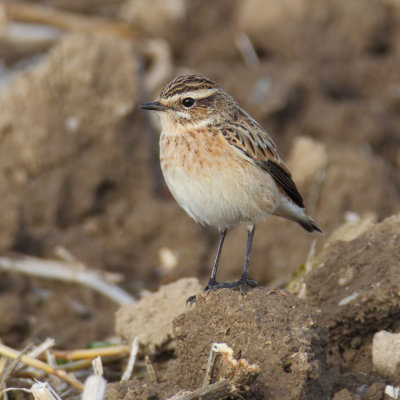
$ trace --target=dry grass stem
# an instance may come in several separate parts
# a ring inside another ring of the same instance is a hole
[[[235,43],[241,54],[247,66],[251,66],[256,65],[260,63],[259,59],[253,45],[248,36],[248,35],[243,32],[239,33],[235,36]]]
[[[8,359],[6,357],[2,357],[1,359],[0,357],[0,377],[1,379],[4,370],[5,370],[7,363]]]
[[[26,2],[11,2],[6,1],[4,4],[4,9],[7,16],[10,21],[17,21],[31,23],[35,23],[53,26],[64,30],[68,30],[86,33],[97,33],[129,39],[139,36],[128,24],[119,21],[115,21],[93,16],[88,17],[39,5]]]
[[[90,268],[74,256],[69,250],[62,246],[59,245],[54,248],[54,254],[58,260],[63,261],[72,266],[80,269],[87,270]],[[124,275],[121,273],[111,271],[99,270],[95,270],[91,269],[107,282],[115,284],[120,283],[124,280]]]
[[[64,364],[62,364],[62,367],[65,371],[70,372],[83,370],[88,369],[93,366],[92,361],[92,359],[88,358],[89,359],[85,359],[74,361],[68,362]],[[115,356],[103,357],[102,360],[102,364],[104,365],[118,361],[122,358],[126,356],[126,353],[121,353],[121,355],[119,356]]]
[[[1,377],[0,384],[0,388],[4,388],[8,379],[13,373],[19,362],[21,358],[28,350],[31,346],[31,344],[28,344],[23,351],[18,353],[18,354],[19,355],[14,358],[8,357],[13,360],[7,367]],[[0,348],[4,346],[5,348],[6,346],[1,343]],[[3,397],[7,397],[6,395]],[[1,351],[0,354],[1,356]]]
[[[118,356],[129,355],[131,348],[126,345],[120,345],[118,346],[113,346],[90,349],[66,350],[53,350],[52,353],[57,359],[72,361],[77,360],[88,359],[92,360],[94,358],[98,356],[103,357]]]
[[[156,383],[158,383],[158,379],[157,375],[155,371],[148,355],[145,356],[145,361],[147,373],[151,382]]]
[[[47,352],[46,350],[46,360],[47,364],[53,367],[56,367],[57,365],[56,359],[54,355],[48,350]]]
[[[145,87],[148,93],[152,93],[160,88],[173,73],[173,62],[172,51],[167,41],[159,39],[148,39],[140,42],[140,48],[144,56],[151,60],[151,65],[144,77]]]
[[[77,361],[69,362],[62,364],[63,369],[68,372],[78,371],[80,370],[89,369],[92,365],[92,360],[90,359],[86,359]]]
[[[215,355],[214,347],[216,344],[217,343],[213,343],[211,346],[209,355],[207,363],[205,376],[203,382],[203,386],[210,384],[211,380],[211,373],[213,365],[214,365],[215,359],[216,353]]]
[[[36,358],[40,356],[40,355],[44,353],[55,345],[55,339],[51,338],[47,338],[46,340],[29,352],[27,354],[29,357]]]
[[[139,347],[139,342],[138,337],[135,337],[133,341],[132,342],[130,354],[128,364],[122,376],[121,381],[121,382],[129,380],[132,374],[138,351]]]
[[[38,382],[34,384],[33,384],[30,390],[35,400],[62,400],[59,396],[51,386],[46,382],[42,383],[43,382]]]
[[[199,399],[206,400],[215,400],[223,398],[230,394],[235,392],[236,390],[235,386],[228,380],[227,379],[202,387],[192,392],[188,393],[181,394],[177,394],[167,400],[195,400]]]
[[[32,257],[25,257],[17,259],[13,259],[5,257],[0,257],[0,270],[11,271],[16,271],[30,275],[50,279],[54,279],[67,282],[78,283],[88,287],[98,292],[112,300],[118,304],[132,304],[136,302],[135,298],[117,286],[106,282],[98,273],[88,269],[84,264],[78,262],[72,263],[68,263],[55,260],[48,260]]]
[[[310,249],[308,253],[305,265],[305,272],[306,274],[312,271],[314,267],[315,261],[315,252],[316,240],[314,239],[311,244]]]
[[[205,378],[204,381],[205,384],[223,379],[229,379],[234,386],[247,391],[248,386],[253,382],[260,372],[259,366],[250,364],[243,358],[236,360],[233,356],[233,349],[225,343],[214,343],[211,348],[210,354],[208,359]]]
[[[21,353],[2,344],[0,344],[0,354],[6,357],[20,362],[38,369],[43,371],[49,374],[54,375],[65,381],[77,389],[82,390],[83,386],[81,382],[71,375],[70,375],[65,371],[61,369],[52,367],[44,362],[28,356]]]
[[[39,358],[44,352],[46,355],[48,365],[56,366],[55,361],[54,364],[49,362],[47,355],[49,349],[55,345],[55,340],[52,338],[47,338],[46,340],[32,350],[26,353],[26,355],[32,358]],[[23,376],[29,376],[37,379],[38,375],[37,371],[31,369],[27,369],[26,370],[26,365],[22,364],[16,365],[14,375]],[[19,354],[24,354],[24,351]],[[25,369],[23,372],[22,369]]]
[[[81,399],[84,400],[102,400],[105,398],[106,388],[106,380],[102,376],[98,375],[90,375],[85,382],[84,388]]]
[[[93,370],[95,375],[102,376],[103,376],[103,368],[102,361],[100,356],[97,356],[96,358],[92,360],[92,364]]]

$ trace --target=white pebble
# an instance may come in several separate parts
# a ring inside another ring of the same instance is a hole
[[[374,368],[382,375],[388,377],[395,376],[396,372],[396,367],[400,362],[400,333],[392,333],[385,331],[381,331],[374,334],[372,349],[372,359]]]

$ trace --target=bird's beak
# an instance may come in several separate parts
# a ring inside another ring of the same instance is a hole
[[[168,107],[163,105],[157,101],[152,102],[143,104],[142,104],[139,106],[141,109],[157,111],[165,111],[170,108]]]

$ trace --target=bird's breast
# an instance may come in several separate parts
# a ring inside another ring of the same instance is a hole
[[[169,135],[167,131],[162,133],[160,139],[160,158],[162,170],[167,184],[172,194],[179,204],[192,218],[201,223],[222,228],[235,225],[241,222],[254,219],[257,215],[264,214],[274,207],[275,203],[274,192],[274,186],[269,177],[258,168],[238,154],[233,147],[228,144],[221,135],[206,131],[187,132],[183,135]]]
[[[227,155],[227,150],[218,136],[213,136],[207,131],[202,130],[194,132],[185,132],[185,134],[173,135],[163,132],[160,138],[160,158],[161,164],[164,174],[173,173],[174,170],[184,170],[188,175],[193,174],[197,176],[206,175],[212,172],[211,170],[219,167]]]

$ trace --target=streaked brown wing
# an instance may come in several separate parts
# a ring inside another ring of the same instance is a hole
[[[236,148],[245,155],[247,159],[271,175],[275,181],[284,191],[293,202],[300,207],[304,208],[303,200],[295,184],[291,178],[291,175],[287,167],[278,155],[276,146],[267,133],[249,116],[245,115],[243,119],[240,123],[224,123],[219,129],[225,139],[228,143]]]
[[[299,207],[304,208],[304,203],[302,197],[299,192],[295,184],[291,178],[291,175],[278,164],[270,161],[265,162],[261,163],[255,163],[270,174],[274,179],[282,188],[292,201]]]

